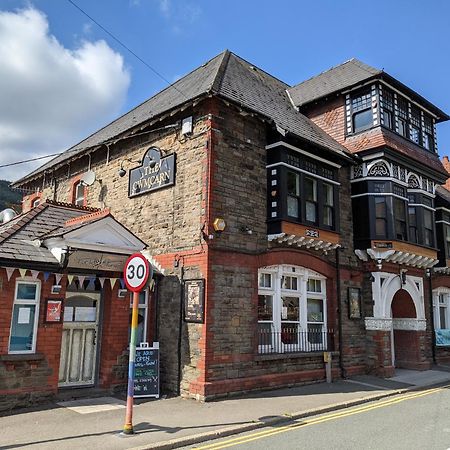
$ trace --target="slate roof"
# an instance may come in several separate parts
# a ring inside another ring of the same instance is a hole
[[[350,154],[345,148],[293,107],[286,91],[290,86],[277,79],[232,53],[226,50],[157,94],[66,151],[13,184],[17,186],[48,169],[72,158],[106,142],[110,142],[130,129],[194,99],[209,94],[216,95],[231,101],[262,115],[273,121],[282,128],[302,139],[334,152],[345,158],[351,158]]]
[[[305,105],[311,102],[356,86],[372,79],[380,78],[385,80],[389,84],[415,99],[426,108],[435,114],[439,117],[438,121],[449,120],[450,118],[447,114],[419,94],[384,71],[370,66],[362,62],[355,58],[353,58],[320,74],[298,84],[288,90],[290,96],[295,106],[300,107]]]
[[[56,259],[49,250],[44,247],[34,245],[32,241],[39,239],[44,235],[54,230],[59,228],[68,220],[77,217],[83,216],[94,210],[91,208],[83,208],[55,202],[46,201],[26,213],[20,215],[4,225],[0,226],[0,261],[15,262],[29,264],[44,264],[57,265],[58,263]]]
[[[295,106],[301,106],[336,92],[358,84],[377,75],[379,75],[384,71],[373,68],[354,58],[347,61],[305,81],[289,89],[289,93]]]
[[[441,186],[437,186],[435,191],[436,195],[437,196],[444,200],[446,203],[450,204],[450,191],[445,188]]]

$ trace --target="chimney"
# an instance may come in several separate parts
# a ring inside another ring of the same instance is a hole
[[[442,163],[445,169],[449,175],[449,177],[446,182],[443,186],[445,188],[450,191],[450,163],[449,158],[448,156],[444,156],[442,159]]]

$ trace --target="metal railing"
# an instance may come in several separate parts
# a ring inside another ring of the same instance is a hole
[[[284,328],[280,331],[276,331],[264,328],[260,328],[258,332],[258,354],[264,354],[293,353],[305,353],[323,351],[334,351],[334,331],[321,329],[300,330],[294,327],[292,328]]]

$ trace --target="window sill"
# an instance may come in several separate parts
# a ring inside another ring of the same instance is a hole
[[[33,361],[41,360],[45,359],[44,354],[40,353],[37,353],[33,354],[12,354],[0,355],[0,361],[9,362]]]
[[[318,357],[323,358],[324,351],[315,351],[317,352],[293,353],[285,353],[263,354],[259,354],[255,356],[255,361],[268,361],[277,360],[298,359],[302,359],[314,357]],[[334,356],[339,355],[338,351],[329,352]]]

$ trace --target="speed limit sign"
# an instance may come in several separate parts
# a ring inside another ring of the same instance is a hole
[[[128,289],[133,292],[138,292],[144,287],[148,280],[150,273],[150,266],[148,261],[143,255],[139,253],[135,253],[129,257],[125,264],[124,271],[124,277],[125,283]]]

